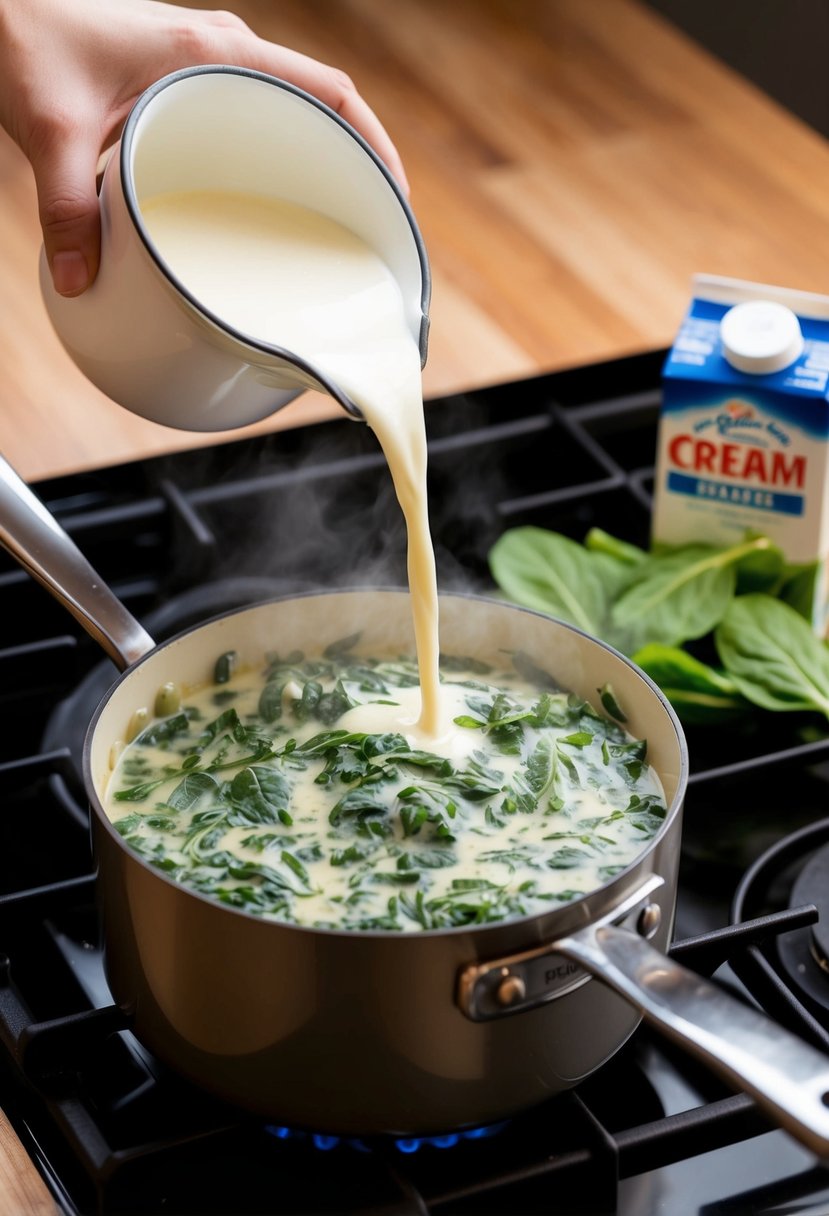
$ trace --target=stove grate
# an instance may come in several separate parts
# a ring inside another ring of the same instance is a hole
[[[0,556],[5,629],[0,650],[0,794],[0,951],[0,1100],[66,1213],[282,1213],[434,1216],[560,1210],[574,1213],[615,1211],[619,1183],[719,1147],[750,1141],[769,1127],[748,1097],[731,1093],[642,1030],[593,1077],[487,1137],[462,1136],[455,1146],[407,1153],[390,1141],[372,1140],[363,1152],[325,1138],[325,1129],[292,1137],[192,1090],[144,1051],[106,989],[97,930],[80,759],[84,726],[115,671],[69,617],[11,562]],[[368,429],[342,421],[52,480],[37,487],[42,498],[130,610],[159,638],[228,608],[298,589],[404,581],[403,532],[385,466]],[[505,527],[536,523],[581,540],[592,525],[647,545],[661,351],[429,403],[430,487],[440,581],[446,589],[488,590],[487,550]],[[744,733],[688,731],[693,770],[686,806],[675,953],[684,963],[733,987],[734,975],[755,986],[754,961],[776,958],[778,943],[810,932],[815,909],[752,903],[728,926],[729,902],[739,878],[773,842],[825,815],[829,739],[808,734],[798,714]],[[693,1095],[680,1110],[666,1105],[665,1070]],[[784,996],[760,982],[758,997],[776,1017]],[[811,1029],[789,1005],[780,1019],[809,1038]]]

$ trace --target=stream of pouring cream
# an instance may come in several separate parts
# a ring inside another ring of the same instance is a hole
[[[357,404],[385,454],[406,523],[408,542],[408,574],[421,692],[419,717],[398,716],[388,724],[431,743],[452,733],[451,720],[443,708],[439,680],[439,629],[436,567],[429,526],[426,481],[427,455],[419,347],[407,324],[400,289],[386,265],[362,240],[325,216],[283,201],[224,191],[185,191],[155,196],[141,201],[141,211],[152,241],[171,271],[204,306],[242,334],[289,349],[323,372]]]

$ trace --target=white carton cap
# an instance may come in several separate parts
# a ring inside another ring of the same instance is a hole
[[[720,329],[723,357],[736,369],[745,373],[761,375],[780,371],[795,361],[803,350],[803,339],[798,318],[792,310],[782,304],[770,301],[759,300],[739,303],[730,309],[722,318]]]

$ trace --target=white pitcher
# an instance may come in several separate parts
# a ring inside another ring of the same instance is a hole
[[[235,428],[266,418],[308,388],[327,392],[357,419],[361,413],[342,389],[297,353],[241,333],[203,306],[170,270],[151,240],[142,216],[142,201],[160,193],[190,190],[229,190],[277,198],[321,213],[353,232],[382,258],[399,284],[407,323],[426,363],[430,277],[427,256],[415,219],[393,176],[361,136],[327,106],[289,83],[250,70],[224,66],[204,66],[178,71],[159,80],[138,98],[104,172],[100,190],[102,237],[100,268],[94,284],[80,296],[66,299],[55,292],[44,253],[40,265],[41,289],[52,324],[69,355],[89,379],[113,400],[151,421],[197,432]]]

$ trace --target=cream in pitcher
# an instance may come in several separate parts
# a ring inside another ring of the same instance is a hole
[[[247,69],[210,65],[175,72],[153,84],[135,103],[103,175],[100,194],[102,224],[100,269],[93,285],[79,297],[68,299],[55,293],[44,254],[41,258],[41,289],[48,314],[63,345],[84,374],[112,400],[152,422],[193,431],[216,431],[243,426],[270,416],[308,388],[327,392],[352,414],[357,410],[340,385],[313,362],[313,352],[297,353],[290,344],[290,330],[271,330],[266,337],[237,329],[221,314],[207,307],[161,257],[146,226],[144,204],[153,197],[191,191],[230,192],[289,203],[327,217],[358,237],[384,262],[399,289],[406,326],[425,363],[430,285],[428,259],[413,214],[394,177],[357,133],[323,103],[285,82]],[[272,272],[268,290],[288,307],[295,290],[301,305],[302,284]],[[200,255],[209,260],[213,251],[202,247]]]
[[[798,585],[797,599],[821,636],[829,626],[829,485],[826,478],[829,455],[829,297],[710,276],[694,277],[693,299],[663,369],[663,395],[659,427],[653,526],[653,542],[675,545],[698,541],[733,545],[748,532],[765,534],[783,549]]]

